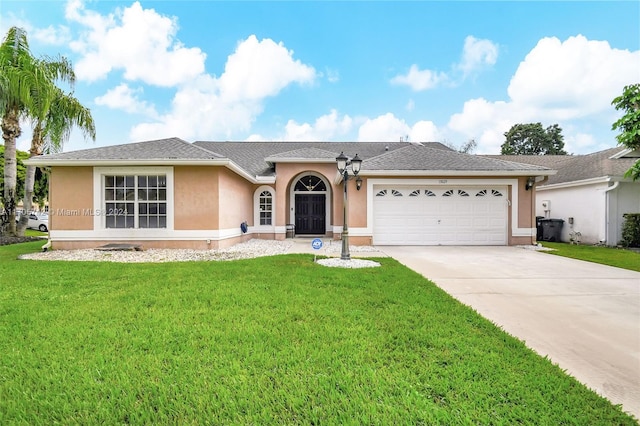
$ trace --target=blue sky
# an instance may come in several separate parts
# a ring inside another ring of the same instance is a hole
[[[78,79],[73,94],[91,110],[97,126],[97,142],[86,142],[74,131],[65,151],[174,136],[188,140],[246,140],[411,141],[441,141],[457,147],[473,138],[479,144],[476,152],[498,154],[506,131],[515,123],[541,122],[545,127],[557,123],[563,128],[566,149],[572,153],[589,153],[617,145],[610,125],[619,115],[609,104],[625,85],[640,82],[640,2],[419,2],[304,2],[132,1],[1,1],[0,6],[0,31],[4,34],[14,24],[26,29],[34,56],[62,54],[73,62]],[[30,134],[27,123],[17,146],[22,149],[29,147]]]

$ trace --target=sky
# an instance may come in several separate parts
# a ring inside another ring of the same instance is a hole
[[[375,1],[177,1],[1,0],[0,5],[0,30],[3,38],[12,25],[26,29],[33,56],[64,56],[73,63],[77,79],[73,88],[61,85],[90,110],[96,123],[97,141],[87,141],[75,130],[64,147],[66,151],[179,136],[189,142],[200,140],[269,141],[439,141],[458,148],[473,138],[477,143],[476,154],[499,154],[504,135],[514,124],[541,122],[545,128],[557,123],[563,130],[566,151],[580,155],[614,147],[617,143],[611,125],[621,114],[611,106],[612,99],[621,94],[624,86],[640,82],[640,2],[636,1],[497,1],[419,1],[397,2]],[[17,149],[28,150],[31,133],[25,121]]]

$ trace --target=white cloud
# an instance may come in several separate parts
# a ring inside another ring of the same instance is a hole
[[[225,71],[219,80],[221,95],[225,100],[233,101],[238,99],[249,100],[256,100],[275,95],[288,85],[295,82],[300,83],[310,83],[315,79],[316,75],[314,68],[303,64],[298,60],[293,60],[293,51],[287,50],[282,43],[276,43],[270,39],[258,40],[255,35],[251,36],[239,43],[234,53],[228,57],[225,67]]]
[[[19,27],[25,30],[31,44],[34,40],[45,45],[63,45],[70,42],[71,38],[70,30],[68,27],[61,25],[56,26],[50,25],[45,28],[35,28],[30,22],[19,17],[12,13],[8,13],[5,15],[0,17],[0,33],[3,38],[11,27]]]
[[[163,116],[155,123],[143,123],[134,127],[131,133],[132,139],[136,140],[175,135],[186,139],[197,138],[232,138],[236,133],[249,131],[252,123],[263,110],[263,102],[268,97],[276,95],[287,86],[293,83],[305,84],[313,82],[316,75],[313,68],[293,59],[293,53],[282,44],[269,39],[259,41],[253,35],[238,44],[235,52],[229,56],[224,73],[218,78],[204,74],[181,86],[174,97],[171,112]]]
[[[607,42],[589,40],[579,34],[562,42],[555,37],[541,39],[521,63],[512,78],[508,89],[509,99],[505,101],[490,101],[480,98],[465,102],[462,112],[452,115],[448,124],[448,128],[469,138],[475,138],[478,143],[478,153],[498,153],[504,140],[504,133],[513,125],[518,123],[541,122],[546,126],[557,123],[562,127],[567,146],[579,153],[600,149],[603,144],[611,146],[614,141],[597,141],[584,132],[568,133],[571,123],[577,120],[599,120],[613,110],[610,104],[612,99],[620,94],[624,85],[637,81],[640,64],[640,51],[631,52],[612,48]]]
[[[640,65],[640,51],[632,52],[614,49],[605,41],[591,41],[579,34],[562,42],[554,37],[541,39],[519,66],[509,85],[508,92],[511,99],[515,102],[546,110],[555,117],[566,119],[581,117],[609,109],[611,100],[621,93],[622,86],[638,81]]]
[[[286,134],[284,139],[298,141],[325,141],[348,134],[351,130],[353,125],[353,119],[347,115],[340,118],[336,110],[331,110],[331,112],[316,119],[313,125],[307,123],[299,124],[293,120],[289,120],[285,127]]]
[[[35,29],[32,33],[35,40],[39,41],[40,43],[52,45],[63,45],[68,43],[71,39],[71,33],[69,28],[65,26],[60,25],[56,27],[49,25],[48,27],[39,29]]]
[[[142,86],[134,90],[127,84],[122,84],[95,99],[98,104],[132,113],[144,114],[153,119],[136,125],[130,131],[130,139],[139,140],[171,136],[178,136],[186,139],[201,138],[231,138],[238,133],[249,132],[252,124],[262,112],[264,99],[277,95],[286,87],[294,83],[311,85],[318,76],[314,68],[295,59],[291,50],[269,38],[260,40],[253,34],[237,43],[235,51],[228,56],[223,72],[219,77],[205,72],[205,55],[199,47],[188,48],[177,39],[178,25],[177,18],[164,16],[151,9],[144,9],[138,1],[125,8],[118,8],[112,13],[103,15],[86,8],[83,0],[69,0],[66,7],[66,19],[84,26],[85,31],[79,39],[70,43],[71,49],[82,55],[75,68],[78,78],[90,81],[105,78],[113,71],[121,70],[126,80],[164,87],[177,87],[169,111],[159,115],[154,106],[142,100]]]
[[[416,64],[413,64],[406,75],[397,75],[391,79],[391,83],[395,85],[406,85],[415,91],[421,91],[431,89],[444,82],[449,78],[443,73],[426,69],[421,71]]]
[[[358,133],[358,141],[366,141],[395,142],[409,138],[410,141],[417,142],[433,141],[438,139],[439,133],[435,124],[429,121],[419,121],[411,127],[403,120],[396,117],[391,112],[372,119],[367,119],[360,127]]]
[[[394,77],[390,80],[391,84],[408,86],[414,91],[422,91],[432,89],[441,85],[448,84],[454,86],[460,84],[458,80],[462,81],[469,75],[485,67],[493,65],[496,63],[498,56],[498,45],[487,39],[477,39],[469,34],[465,39],[461,60],[458,64],[454,64],[450,73],[426,69],[420,70],[417,64],[413,64],[405,75],[401,74]],[[455,76],[462,71],[462,76]]]
[[[358,141],[378,141],[382,142],[391,141],[398,141],[402,138],[403,140],[409,134],[410,128],[405,121],[397,118],[391,113],[387,113],[387,114],[379,116],[373,119],[368,119],[365,123],[360,126],[358,133]]]
[[[173,98],[170,112],[161,116],[157,122],[137,124],[131,131],[131,139],[138,140],[172,136],[178,136],[185,139],[202,138],[222,138],[229,139],[237,132],[245,132],[250,130],[251,124],[262,111],[262,103],[256,100],[239,100],[229,101],[221,98],[218,81],[210,76],[204,75],[181,87]]]
[[[143,9],[139,2],[134,2],[131,6],[116,10],[114,14],[103,16],[93,11],[86,10],[82,1],[72,0],[67,3],[66,14],[67,19],[79,23],[87,28],[81,39],[70,44],[71,48],[82,56],[75,68],[78,79],[92,81],[104,78],[113,70],[123,69],[125,79],[166,87],[174,86],[193,79],[204,71],[204,63],[206,56],[199,48],[187,48],[174,38],[178,30],[177,19],[160,15],[152,9]]]
[[[465,38],[465,41],[461,61],[457,67],[463,72],[465,76],[476,71],[485,66],[490,66],[496,63],[498,56],[498,46],[490,40],[484,39],[477,39],[470,35]]]
[[[429,142],[438,141],[440,137],[440,134],[436,126],[433,122],[429,121],[422,120],[417,122],[412,126],[410,134],[410,141],[419,142]]]
[[[152,118],[158,117],[158,114],[153,106],[148,104],[146,101],[141,101],[138,99],[138,95],[143,93],[143,89],[139,88],[134,90],[130,88],[127,84],[123,83],[108,91],[105,95],[95,98],[96,105],[103,105],[113,109],[119,109],[129,113],[138,114],[142,114]]]

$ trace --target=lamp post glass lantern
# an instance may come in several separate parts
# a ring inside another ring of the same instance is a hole
[[[360,171],[362,161],[357,154],[350,160],[342,151],[338,157],[336,157],[337,169],[342,176],[344,189],[343,194],[343,229],[341,235],[342,245],[341,260],[351,260],[349,249],[348,220],[348,193],[347,188],[350,177],[348,167],[350,164],[353,177],[357,177]],[[356,189],[360,190],[360,185],[358,185]],[[361,182],[362,182],[359,176],[357,179]]]

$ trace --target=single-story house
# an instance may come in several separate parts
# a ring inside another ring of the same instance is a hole
[[[557,174],[549,176],[547,180],[538,183],[535,188],[536,196],[535,210],[537,216],[563,220],[562,241],[569,242],[571,233],[580,233],[580,242],[590,244],[603,244],[611,246],[617,245],[621,239],[621,230],[625,213],[640,213],[640,181],[634,182],[624,176],[625,172],[640,158],[640,152],[620,147],[616,147],[586,155],[523,155],[487,156],[491,158],[543,166],[557,170]]]
[[[351,245],[514,245],[535,243],[534,183],[554,174],[554,170],[546,167],[458,153],[439,143],[329,142],[185,142],[178,137],[41,156],[28,160],[31,164],[50,168],[50,239],[54,249],[88,248],[110,243],[137,243],[146,248],[159,247],[207,249],[227,247],[250,238],[281,240],[291,236],[320,236],[339,239],[343,225],[343,176],[337,171],[336,158],[342,152],[352,159],[356,154],[363,160],[359,179],[348,179],[348,224]]]

